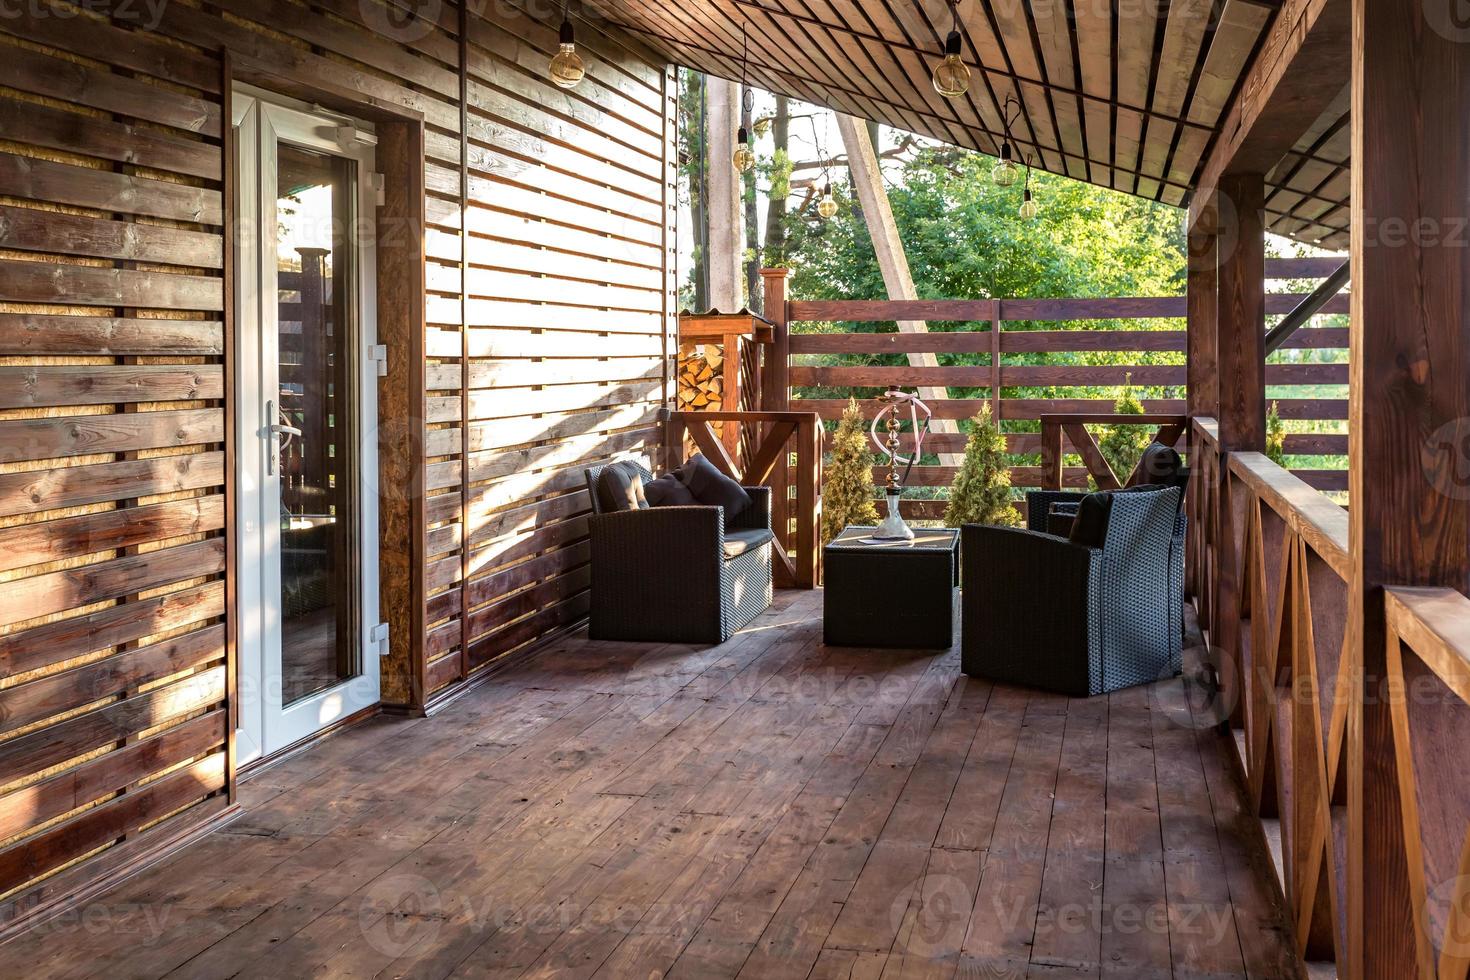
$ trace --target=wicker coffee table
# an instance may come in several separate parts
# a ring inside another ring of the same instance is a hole
[[[916,529],[914,542],[872,541],[873,527],[850,526],[824,548],[824,641],[827,645],[945,649],[953,644],[953,594],[958,581],[959,532],[955,529]]]

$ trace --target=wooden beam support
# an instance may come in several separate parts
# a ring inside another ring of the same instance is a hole
[[[1264,183],[1260,173],[1223,177],[1213,203],[1218,222],[1215,246],[1217,261],[1217,297],[1216,312],[1220,438],[1222,449],[1229,451],[1265,451],[1265,398],[1264,341],[1265,293],[1264,230]]]
[[[1219,395],[1216,309],[1218,284],[1216,210],[1212,207],[1207,210],[1206,219],[1191,228],[1188,237],[1189,256],[1187,274],[1187,328],[1186,332],[1187,392],[1188,414],[1193,417],[1216,417],[1219,405]]]
[[[1367,980],[1433,975],[1436,964],[1418,963],[1406,851],[1417,854],[1421,827],[1404,827],[1400,805],[1390,699],[1381,696],[1388,665],[1385,586],[1434,586],[1470,592],[1470,490],[1463,476],[1464,448],[1470,432],[1470,250],[1455,230],[1470,222],[1470,118],[1463,112],[1470,48],[1452,0],[1352,0],[1352,276],[1350,344],[1350,549],[1353,563],[1348,626],[1364,699],[1348,720],[1350,957],[1345,976]],[[1419,773],[1421,783],[1453,774]]]
[[[835,117],[847,151],[849,168],[863,211],[889,300],[917,300],[917,291],[883,181],[880,167],[866,121],[839,112]],[[938,367],[938,359],[934,353],[908,353],[907,359],[911,367]],[[918,396],[927,403],[948,398],[947,387],[922,386],[918,388]],[[927,321],[922,320],[900,320],[895,322],[900,333],[928,333]],[[959,432],[956,423],[946,420],[935,420],[930,424],[933,432]],[[959,465],[960,459],[956,454],[940,454],[941,465]]]
[[[1191,228],[1208,207],[1223,177],[1229,174],[1268,173],[1340,95],[1348,80],[1345,53],[1348,44],[1350,0],[1285,0],[1220,127],[1221,134],[1200,171],[1191,200],[1190,219]]]

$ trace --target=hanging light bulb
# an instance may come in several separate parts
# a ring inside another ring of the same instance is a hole
[[[1038,205],[1034,199],[1031,191],[1027,188],[1024,193],[1024,197],[1023,202],[1018,211],[1018,214],[1021,219],[1029,221],[1035,219],[1039,213],[1039,209]]]
[[[573,28],[564,7],[564,16],[560,28],[560,48],[549,64],[549,75],[554,84],[563,89],[572,89],[585,77],[586,69],[583,60],[576,51]]]
[[[991,173],[992,180],[998,187],[1010,187],[1019,176],[1018,167],[1014,158],[1011,136],[1011,126],[1013,121],[1019,118],[1021,111],[1020,103],[1012,96],[1007,96],[1002,110],[1002,121],[1004,130],[1000,150],[1000,158]]]
[[[947,37],[944,57],[935,68],[932,75],[933,86],[938,93],[948,98],[955,99],[963,97],[968,90],[971,78],[971,71],[963,62],[960,57],[961,40],[958,31],[951,31]]]
[[[1018,211],[1018,215],[1022,220],[1029,221],[1035,219],[1039,211],[1039,207],[1034,199],[1029,186],[1031,171],[1031,158],[1028,154],[1026,162],[1025,180],[1023,198],[1023,202]]]
[[[932,83],[938,93],[950,99],[963,97],[968,90],[971,78],[970,69],[960,60],[961,42],[960,23],[958,13],[958,0],[950,0],[953,18],[953,27],[946,37],[944,58],[935,66],[932,75]]]
[[[993,182],[999,187],[1008,187],[1014,184],[1018,177],[1018,167],[1013,158],[1012,148],[1009,142],[1004,142],[1001,148],[1001,155],[991,174]]]
[[[732,162],[737,172],[742,173],[749,172],[755,165],[755,155],[753,151],[749,134],[743,125],[738,131],[736,147],[732,155]]]
[[[755,159],[751,137],[745,125],[740,125],[735,148],[732,155],[732,162],[737,173],[747,173],[754,167]],[[748,36],[742,24],[743,51],[742,56],[742,120],[749,119],[753,111],[754,100],[753,91],[748,82]]]
[[[827,182],[824,186],[822,195],[817,204],[817,212],[822,219],[830,219],[837,213],[838,205],[833,195],[831,184]]]

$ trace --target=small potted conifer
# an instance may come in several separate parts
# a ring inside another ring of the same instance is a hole
[[[875,503],[872,473],[873,455],[868,449],[868,437],[863,416],[855,399],[850,399],[837,428],[831,436],[830,455],[823,472],[821,538],[823,546],[835,538],[849,525],[874,526],[880,522]]]
[[[963,460],[951,489],[944,519],[946,526],[959,527],[965,524],[982,524],[1012,526],[1020,524],[1020,516],[1013,506],[1010,477],[1004,437],[991,415],[988,402],[972,420]]]

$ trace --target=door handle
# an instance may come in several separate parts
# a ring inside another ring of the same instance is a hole
[[[265,430],[264,435],[269,442],[267,453],[267,475],[274,475],[281,444],[279,440],[279,435],[296,436],[302,436],[301,429],[275,421],[269,421],[278,418],[274,400],[267,400],[266,405],[266,417],[268,421]]]

